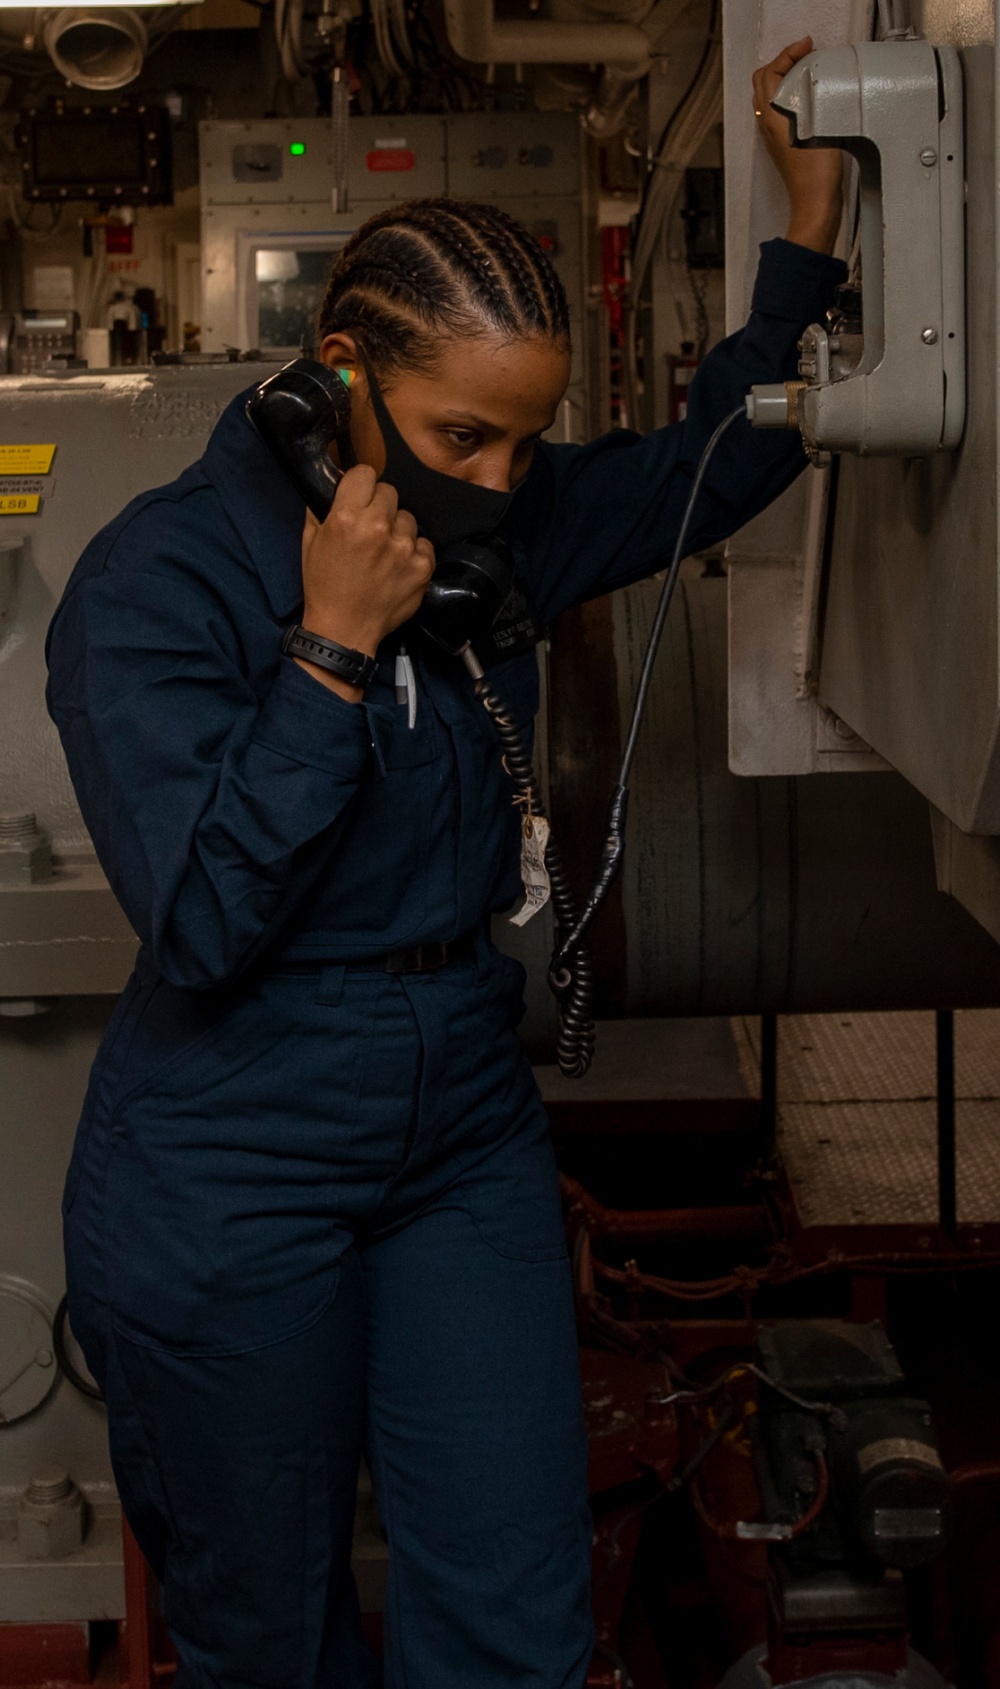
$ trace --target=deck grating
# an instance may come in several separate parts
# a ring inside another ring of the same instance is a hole
[[[929,1012],[792,1015],[778,1019],[778,1146],[802,1224],[809,1226],[934,1224],[938,1211],[935,1080],[935,1016]],[[972,1224],[1000,1223],[1000,1010],[957,1011],[955,1020],[959,1221]],[[759,1021],[742,1017],[732,1021],[741,1070],[750,1089],[759,1087]]]

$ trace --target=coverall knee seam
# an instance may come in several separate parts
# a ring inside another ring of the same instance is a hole
[[[386,1617],[390,1617],[389,1603],[391,1607],[397,1634],[402,1631],[398,1611],[398,1567],[394,1570],[392,1561],[394,1532],[392,1503],[387,1476],[387,1468],[382,1446],[381,1436],[369,1403],[369,1446],[379,1475],[376,1484],[376,1499],[386,1532],[389,1548],[389,1569]],[[405,1657],[401,1645],[399,1651],[399,1667],[401,1678],[399,1685],[392,1685],[390,1689],[407,1689],[408,1679]]]

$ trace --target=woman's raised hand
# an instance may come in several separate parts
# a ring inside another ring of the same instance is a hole
[[[841,221],[843,202],[843,157],[839,149],[796,148],[791,145],[788,118],[773,110],[770,103],[785,75],[813,48],[812,38],[807,36],[786,47],[769,63],[757,69],[753,79],[754,110],[760,133],[789,193],[790,213],[787,239],[827,254],[833,251]]]
[[[435,559],[430,541],[418,537],[416,521],[408,512],[399,510],[396,490],[378,480],[374,468],[360,463],[343,474],[329,514],[323,524],[307,513],[302,543],[303,609],[302,624],[307,630],[374,657],[383,638],[417,613],[433,571]],[[360,690],[301,659],[296,659],[311,673],[345,697],[360,698]]]

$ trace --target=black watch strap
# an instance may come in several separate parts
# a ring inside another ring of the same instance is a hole
[[[297,624],[286,629],[282,639],[282,651],[289,656],[302,658],[336,675],[350,684],[363,689],[370,683],[377,671],[377,660],[355,649],[347,648],[334,641],[312,633]]]

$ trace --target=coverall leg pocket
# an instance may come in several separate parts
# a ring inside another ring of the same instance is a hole
[[[130,1092],[119,1106],[107,1174],[104,1209],[110,1314],[116,1330],[135,1344],[191,1355],[236,1355],[282,1341],[319,1320],[334,1298],[339,1260],[349,1241],[337,1173],[353,1128],[364,1045],[346,1012],[317,1003],[308,982],[273,979],[247,990],[214,1023]]]

